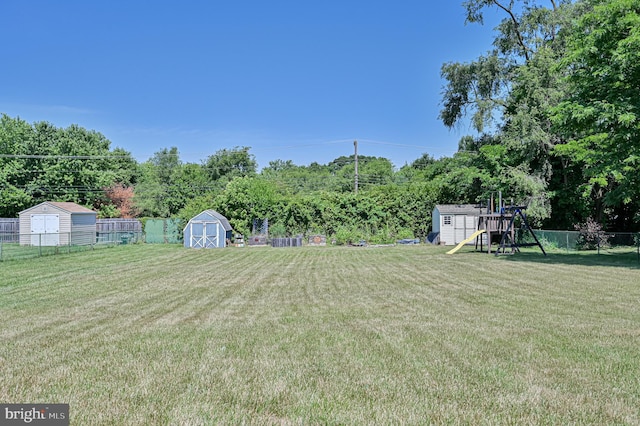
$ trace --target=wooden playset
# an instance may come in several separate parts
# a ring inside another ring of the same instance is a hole
[[[463,245],[470,243],[475,239],[475,246],[477,251],[479,245],[480,251],[484,251],[485,241],[487,248],[487,253],[492,254],[492,244],[495,243],[498,245],[494,252],[496,256],[506,254],[514,254],[519,252],[521,247],[538,246],[546,257],[546,252],[530,226],[527,220],[525,212],[527,206],[523,205],[503,205],[502,194],[500,191],[496,210],[494,195],[493,193],[488,201],[486,208],[480,207],[481,211],[478,221],[477,231],[464,241],[447,253],[452,254],[459,250]],[[529,232],[535,242],[517,242],[516,229],[518,225],[523,232]]]

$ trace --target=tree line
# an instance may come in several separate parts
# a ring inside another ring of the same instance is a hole
[[[470,121],[475,134],[461,138],[455,155],[436,159],[425,153],[410,164],[397,168],[386,158],[359,156],[359,192],[354,194],[354,156],[342,156],[326,164],[297,165],[285,160],[272,161],[260,170],[248,146],[220,149],[200,163],[182,163],[177,147],[163,148],[146,161],[139,164],[125,149],[115,148],[101,133],[74,125],[62,129],[45,122],[30,124],[3,114],[0,119],[0,217],[15,217],[19,211],[46,200],[72,201],[96,209],[104,217],[177,217],[186,220],[205,209],[214,209],[227,216],[237,232],[249,234],[254,219],[269,218],[271,234],[288,235],[322,233],[344,241],[364,238],[383,242],[397,238],[424,237],[431,228],[431,212],[435,204],[479,203],[501,190],[506,200],[528,204],[528,216],[536,225],[552,229],[570,229],[591,219],[616,232],[640,230],[640,0],[524,1],[469,0],[463,3],[467,22],[482,24],[485,12],[494,7],[505,15],[495,30],[494,43],[486,53],[467,63],[445,63],[441,69],[443,81],[441,121],[451,128]]]

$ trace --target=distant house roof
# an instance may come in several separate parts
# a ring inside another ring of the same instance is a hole
[[[75,213],[98,214],[92,210],[72,202],[44,202],[23,211],[24,212],[34,209],[43,205],[49,205],[56,208],[69,213]]]
[[[477,205],[473,204],[448,204],[446,205],[437,205],[434,207],[438,210],[440,214],[452,214],[469,215],[473,215],[478,216],[480,213],[480,209]]]

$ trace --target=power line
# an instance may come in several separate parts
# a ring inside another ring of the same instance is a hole
[[[127,159],[135,159],[131,153],[126,154],[102,155],[65,155],[43,154],[0,154],[0,158],[23,159],[67,159],[90,160]],[[321,146],[341,144],[352,143],[354,139],[341,139],[329,141],[282,145],[275,145],[252,147],[247,147],[252,151],[260,151],[280,149],[293,149],[304,148],[312,146]],[[367,139],[357,139],[362,143],[374,145],[381,145],[401,147],[425,149],[428,147],[419,145],[405,144]],[[180,152],[173,153],[169,152],[162,153],[159,151],[154,154],[160,153],[163,156],[181,156]],[[216,154],[210,154],[202,153],[200,154],[211,156]],[[233,151],[233,149],[225,149],[228,151]]]
[[[421,145],[403,144],[382,141],[378,141],[366,139],[359,139],[359,142],[364,142],[368,144],[379,145],[395,146],[402,147],[414,148],[427,149],[427,147]]]
[[[84,159],[88,160],[99,159],[106,159],[133,158],[129,155],[60,155],[38,154],[0,154],[0,158],[32,159]]]
[[[273,183],[294,186],[316,185],[320,183],[327,187],[333,185],[349,185],[353,182],[351,176],[327,175],[315,176],[297,177],[293,176],[269,177],[256,177]],[[94,192],[102,192],[110,186],[99,187],[84,185],[63,185],[53,186],[36,182],[32,182],[19,185],[13,185],[14,188],[36,191],[71,191]],[[182,189],[201,190],[206,191],[219,189],[227,183],[226,181],[222,182],[216,181],[209,185],[179,184],[167,184],[159,183],[155,184],[141,183],[132,186],[152,190],[178,190]],[[393,182],[395,178],[392,176],[384,176],[364,174],[359,174],[359,183],[377,185]]]

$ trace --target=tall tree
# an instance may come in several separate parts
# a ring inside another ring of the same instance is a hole
[[[19,119],[13,119],[3,114],[0,118],[0,151],[1,173],[3,182],[0,186],[0,210],[7,216],[14,216],[21,210],[35,203],[46,201],[71,201],[90,207],[98,207],[104,204],[103,188],[117,181],[131,181],[135,174],[135,162],[129,153],[121,149],[110,151],[110,141],[100,133],[74,125],[64,128],[58,128],[47,122],[40,122],[30,125]]]
[[[232,149],[223,149],[208,157],[204,164],[204,167],[211,180],[215,182],[220,181],[223,185],[237,177],[251,177],[256,175],[257,169],[257,163],[254,156],[249,153],[250,147],[236,147]]]
[[[215,198],[213,208],[225,215],[236,230],[248,236],[252,226],[253,220],[259,220],[266,219],[273,221],[278,215],[282,213],[278,206],[279,195],[275,184],[264,179],[256,177],[237,177],[226,185],[223,191],[218,194]]]
[[[3,113],[0,117],[0,217],[15,217],[17,213],[33,204],[33,197],[26,188],[31,176],[26,167],[26,157],[20,157],[28,155],[27,146],[28,141],[34,137],[33,128],[26,122],[20,119],[13,119]]]
[[[176,187],[175,183],[182,171],[183,167],[177,147],[171,147],[170,149],[164,148],[156,153],[146,162],[141,165],[141,174],[135,189],[134,206],[141,215],[151,217],[170,217],[176,214],[183,207],[186,200],[176,199]]]
[[[588,3],[593,6],[569,32],[567,54],[555,71],[565,75],[570,89],[568,99],[555,108],[553,118],[558,130],[568,139],[567,143],[556,147],[555,151],[560,157],[582,164],[586,180],[581,187],[583,196],[594,203],[594,218],[601,222],[605,220],[606,212],[610,209],[612,219],[628,216],[630,211],[638,212],[640,206],[640,2],[636,0],[593,0]],[[617,222],[617,227],[631,227],[638,229],[640,218],[636,212],[634,221]]]
[[[547,192],[553,173],[564,171],[553,169],[562,163],[553,162],[552,148],[563,141],[553,128],[547,113],[549,107],[561,101],[567,92],[567,87],[551,67],[564,53],[564,40],[560,31],[578,12],[573,2],[566,0],[551,0],[547,2],[530,0],[470,0],[463,3],[467,13],[467,23],[482,23],[485,11],[490,8],[500,10],[506,16],[497,27],[492,51],[469,63],[448,63],[442,66],[442,75],[447,81],[443,94],[443,108],[439,116],[445,125],[453,127],[469,117],[476,131],[483,135],[479,139],[490,137],[489,143],[502,145],[507,150],[500,154],[501,162],[496,178],[513,182],[506,182],[516,194],[526,188],[531,191],[528,197],[548,203]],[[466,139],[460,148],[480,151],[487,142],[471,143]],[[539,206],[538,214],[549,214],[549,206]],[[483,183],[484,190],[491,190],[488,184]],[[492,151],[485,147],[485,154]]]
[[[330,172],[328,167],[313,163],[309,166],[297,166],[290,160],[285,161],[281,160],[270,161],[269,165],[261,170],[260,176],[276,183],[282,193],[290,193],[311,192],[326,189],[333,177]]]

